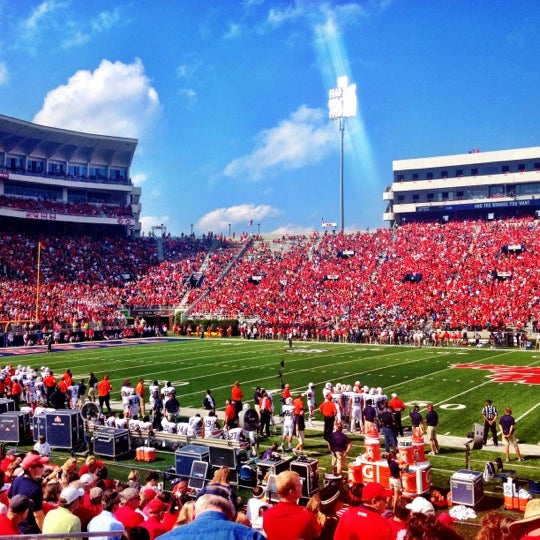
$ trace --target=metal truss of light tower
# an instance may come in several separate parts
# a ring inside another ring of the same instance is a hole
[[[340,161],[340,195],[341,231],[344,232],[344,141],[345,119],[355,117],[357,110],[356,84],[349,85],[347,76],[342,76],[337,78],[337,87],[330,90],[328,104],[330,120],[339,120],[339,127],[341,140]]]

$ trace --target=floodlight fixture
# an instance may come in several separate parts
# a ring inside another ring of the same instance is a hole
[[[329,115],[330,120],[339,120],[339,127],[341,140],[340,163],[340,185],[341,231],[344,232],[344,139],[345,119],[355,117],[357,110],[356,84],[349,85],[348,76],[342,76],[337,78],[337,87],[329,90],[329,99],[328,101]]]

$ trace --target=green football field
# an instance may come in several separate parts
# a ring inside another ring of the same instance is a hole
[[[22,362],[37,367],[48,365],[59,375],[69,366],[77,379],[88,375],[91,370],[100,378],[106,372],[113,383],[113,399],[119,399],[119,391],[124,379],[129,378],[134,386],[141,376],[149,385],[155,378],[162,384],[170,380],[176,388],[181,406],[200,407],[207,388],[211,389],[219,409],[223,409],[233,383],[237,380],[242,384],[245,400],[251,400],[254,388],[258,385],[269,390],[279,391],[281,383],[280,372],[284,383],[289,383],[294,391],[305,391],[308,383],[314,382],[319,403],[325,382],[352,384],[357,380],[370,387],[382,387],[387,396],[395,391],[407,404],[432,402],[440,414],[440,434],[465,437],[471,430],[474,422],[481,422],[480,412],[486,399],[491,399],[502,415],[505,406],[510,406],[517,421],[517,433],[521,443],[538,444],[540,437],[538,429],[538,416],[540,373],[540,352],[511,349],[455,348],[422,348],[305,342],[296,342],[290,351],[286,342],[218,339],[163,339],[144,344],[121,346],[92,345],[69,351],[56,350],[51,354],[40,354],[8,359],[14,363]]]

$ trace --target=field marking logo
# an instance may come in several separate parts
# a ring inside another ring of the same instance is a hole
[[[292,349],[286,349],[287,354],[288,353],[316,353],[318,354],[328,352],[330,351],[328,349],[308,348],[294,348]]]
[[[485,370],[491,373],[487,376],[494,382],[503,382],[533,385],[540,385],[540,367],[512,366],[502,365],[467,363],[461,363],[457,364],[453,364],[452,367],[462,369],[472,369]]]

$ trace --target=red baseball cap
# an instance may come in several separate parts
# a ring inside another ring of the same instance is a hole
[[[377,482],[372,482],[364,485],[362,492],[362,500],[369,501],[375,498],[383,498],[387,499],[393,495],[393,490],[384,488],[384,486]]]
[[[25,470],[37,466],[42,466],[50,461],[48,457],[43,457],[37,454],[29,453],[24,458],[21,463],[21,468]]]

